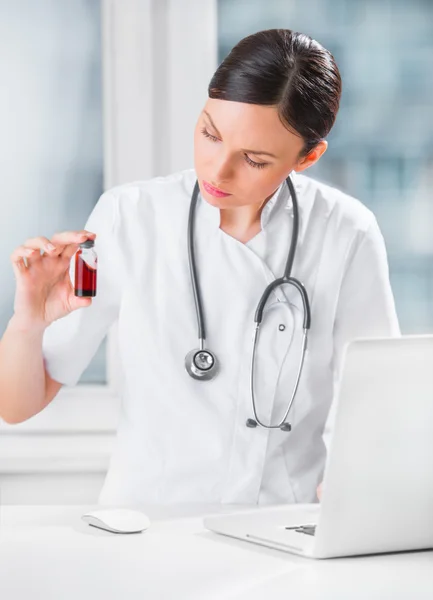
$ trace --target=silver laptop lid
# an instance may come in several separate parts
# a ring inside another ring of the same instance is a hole
[[[316,549],[319,555],[338,555],[344,546],[344,554],[393,551],[433,547],[433,336],[406,336],[401,338],[361,340],[353,342],[347,347],[342,371],[343,375],[336,398],[337,410],[326,466],[319,524],[316,534]]]

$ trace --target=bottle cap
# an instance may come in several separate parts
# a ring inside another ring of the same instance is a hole
[[[79,244],[79,247],[82,248],[90,248],[94,247],[94,240],[89,239]]]

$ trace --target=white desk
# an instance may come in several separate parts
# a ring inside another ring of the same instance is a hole
[[[0,506],[0,597],[5,600],[36,598],[47,600],[155,600],[251,600],[258,599],[401,600],[433,600],[433,552],[417,552],[381,556],[315,561],[214,534],[205,530],[202,525],[203,515],[230,511],[239,507],[192,506],[176,507],[140,507],[153,520],[150,529],[143,533],[126,535],[112,534],[90,526],[81,520],[81,515],[97,506]]]

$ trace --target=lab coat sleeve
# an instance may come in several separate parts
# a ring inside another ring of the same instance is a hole
[[[97,295],[93,298],[90,306],[78,309],[49,325],[44,334],[42,347],[45,366],[50,376],[55,380],[66,385],[72,386],[76,384],[97,350],[101,342],[118,315],[120,304],[120,273],[118,245],[117,241],[119,237],[116,198],[111,192],[104,192],[97,202],[83,229],[96,233],[95,247],[98,257],[97,282]],[[73,283],[75,255],[71,261],[70,276]]]
[[[348,263],[339,294],[333,333],[333,356],[334,396],[323,433],[323,439],[328,450],[336,411],[335,394],[341,374],[342,360],[346,344],[356,338],[371,337],[393,337],[401,335],[392,291],[389,278],[389,271],[385,243],[375,217],[372,215],[372,222],[362,235]]]

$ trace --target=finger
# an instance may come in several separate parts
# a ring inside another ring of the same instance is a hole
[[[28,239],[23,245],[18,247],[11,255],[12,263],[19,262],[20,258],[25,259],[24,262],[25,266],[27,267],[34,263],[42,258],[43,253],[53,254],[55,248],[51,243],[49,239],[43,236],[40,236]]]
[[[27,262],[25,258],[18,257],[13,262],[12,260],[12,265],[15,276],[17,277],[20,275],[24,275],[27,271]]]
[[[79,248],[79,244],[89,239],[95,240],[97,234],[90,232],[87,232],[80,234],[78,240],[74,243],[65,246],[61,253],[62,257],[70,260]]]
[[[93,240],[97,237],[95,233],[84,230],[80,232],[64,232],[54,235],[51,241],[55,245],[57,250],[54,254],[60,255],[69,259],[71,258],[78,248],[81,243],[89,239]]]
[[[21,271],[23,267],[26,268],[31,264],[41,259],[43,251],[49,254],[53,254],[55,247],[50,241],[49,239],[43,236],[39,236],[37,237],[28,239],[25,243],[14,250],[11,255],[11,261],[14,267],[18,268]]]
[[[40,252],[38,249],[30,248],[24,246],[20,246],[14,250],[11,255],[10,258],[12,265],[21,268],[22,266],[27,267],[30,261],[29,262],[30,256],[33,260],[42,258]]]
[[[95,233],[84,230],[79,231],[68,231],[54,234],[51,239],[52,244],[59,246],[66,246],[70,244],[79,244],[88,239],[95,239],[96,235]]]
[[[70,260],[74,255],[77,251],[79,247],[79,244],[72,244],[65,246],[62,252],[61,253],[61,257]]]
[[[39,236],[37,237],[28,239],[23,245],[24,247],[33,249],[37,249],[42,250],[49,253],[53,251],[53,245],[49,239],[43,236]]]

